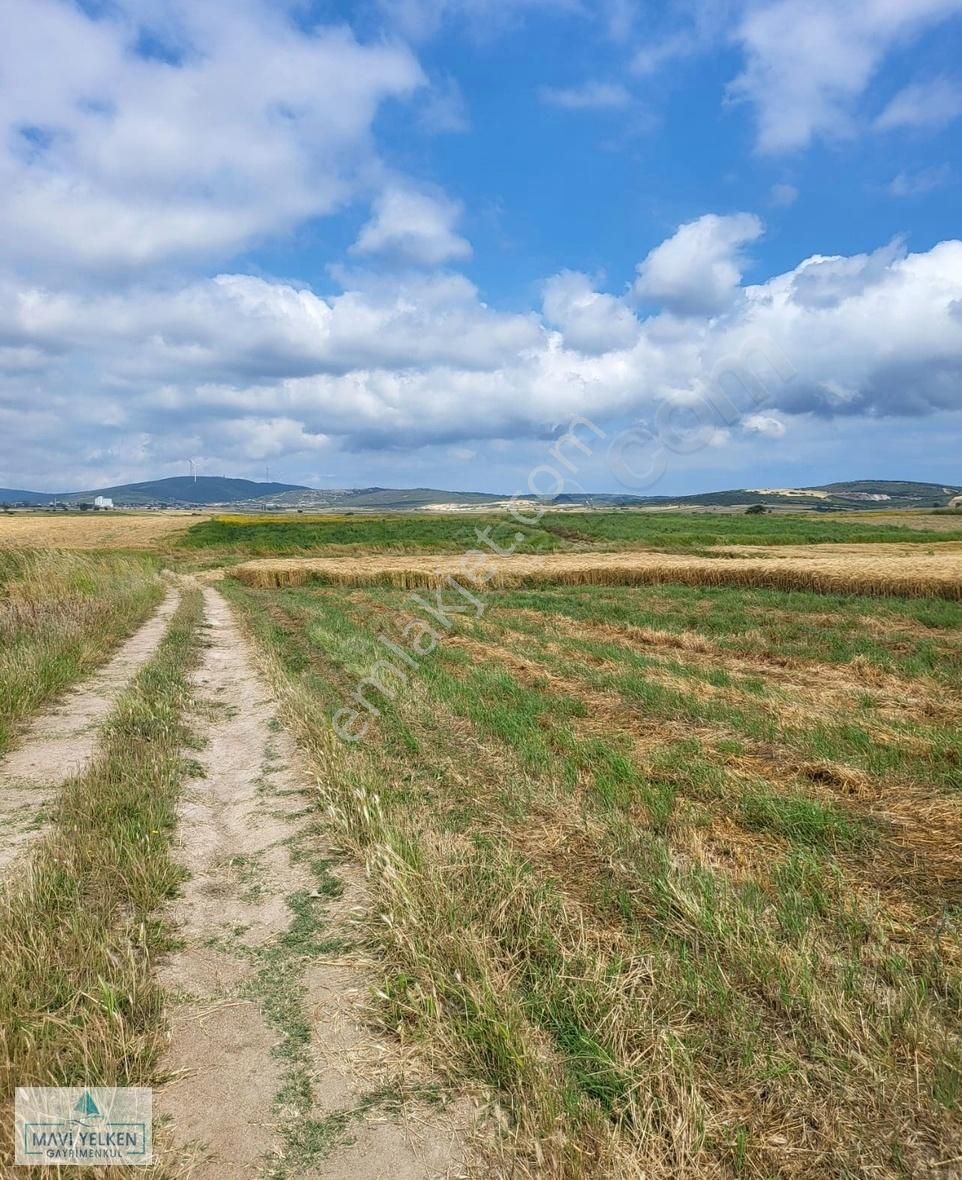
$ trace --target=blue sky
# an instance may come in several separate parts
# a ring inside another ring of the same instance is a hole
[[[0,486],[62,489],[183,473],[192,457],[200,470],[329,486],[425,485],[517,492],[571,418],[590,420],[598,443],[578,459],[577,482],[589,489],[675,493],[727,486],[795,485],[847,478],[920,478],[962,483],[959,441],[962,422],[962,0],[870,0],[845,7],[822,0],[377,0],[362,4],[207,0],[3,0],[0,68]],[[653,482],[617,462],[623,440],[644,434],[665,458]],[[719,409],[726,371],[751,392]],[[781,374],[759,386],[753,366],[759,354]]]

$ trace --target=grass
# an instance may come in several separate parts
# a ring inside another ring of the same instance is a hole
[[[348,746],[333,735],[329,720],[384,649],[379,633],[402,645],[405,626],[417,612],[410,595],[392,589],[256,588],[235,582],[228,589],[268,656],[286,712],[315,764],[325,811],[342,844],[367,860],[374,900],[370,937],[384,963],[379,1014],[386,1026],[422,1049],[449,1079],[483,1083],[498,1097],[509,1129],[489,1166],[519,1176],[910,1177],[958,1153],[962,1015],[962,797],[959,793],[960,606],[951,602],[788,594],[772,590],[576,587],[489,593],[482,617],[469,613],[392,695],[373,694],[378,711],[363,742]]]
[[[188,695],[187,674],[196,657],[201,606],[197,592],[187,592],[158,651],[122,696],[106,725],[99,752],[87,770],[64,786],[49,831],[35,849],[28,872],[0,895],[0,1085],[6,1110],[15,1085],[149,1085],[163,1037],[163,996],[153,976],[153,963],[167,945],[168,933],[157,917],[157,907],[178,888],[181,872],[169,855],[178,793],[187,770],[183,711]],[[12,1120],[0,1129],[4,1151],[9,1151]]]
[[[178,547],[186,552],[212,550],[228,555],[247,556],[294,555],[314,552],[460,552],[474,544],[475,528],[491,528],[493,537],[507,540],[520,530],[524,533],[526,547],[538,551],[549,551],[559,546],[560,540],[545,528],[520,528],[502,514],[456,515],[406,513],[394,515],[350,516],[313,516],[290,519],[221,516],[195,525],[178,541]]]
[[[115,647],[142,623],[164,595],[155,559],[137,556],[76,554],[56,551],[0,551],[0,753],[6,747],[17,724],[40,706],[107,659]]]
[[[827,543],[942,542],[962,539],[962,531],[911,531],[897,525],[877,524],[868,519],[829,520],[809,515],[744,516],[673,513],[604,512],[546,512],[534,523],[520,523],[505,514],[407,514],[360,516],[307,516],[295,518],[221,516],[197,523],[175,541],[179,549],[187,552],[211,550],[233,556],[293,556],[313,553],[390,552],[460,552],[477,545],[476,530],[490,528],[503,547],[513,544],[526,553],[643,548],[688,552],[728,543],[753,546]],[[519,547],[515,534],[523,537]]]

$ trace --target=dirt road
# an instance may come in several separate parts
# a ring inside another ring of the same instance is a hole
[[[9,866],[43,830],[44,812],[61,784],[82,770],[95,752],[100,727],[124,689],[158,648],[181,595],[172,587],[154,615],[134,634],[98,672],[68,693],[62,700],[33,719],[17,743],[0,762],[0,880],[9,870]]]
[[[202,749],[199,774],[187,787],[180,813],[180,859],[190,875],[171,915],[184,943],[163,969],[162,980],[171,994],[168,1084],[155,1094],[155,1115],[166,1120],[161,1157],[191,1180],[282,1180],[421,1180],[462,1175],[462,1144],[471,1113],[463,1109],[441,1113],[415,1100],[399,1101],[402,1083],[389,1046],[365,1029],[359,1010],[370,984],[355,918],[364,903],[363,875],[340,862],[319,831],[309,777],[291,740],[276,722],[270,694],[227,604],[214,588],[204,589],[209,645],[196,679]]]

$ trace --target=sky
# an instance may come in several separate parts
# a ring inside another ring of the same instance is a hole
[[[624,491],[669,495],[728,487],[790,487],[858,477],[962,482],[962,0],[318,0],[0,0],[0,486],[61,492],[198,471],[327,487],[422,486],[485,491]]]

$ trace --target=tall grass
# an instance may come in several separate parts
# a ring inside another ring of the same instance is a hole
[[[17,723],[90,670],[104,662],[114,648],[140,624],[163,597],[163,587],[155,560],[146,556],[80,554],[51,551],[0,551],[0,753],[6,746]]]
[[[201,604],[198,592],[186,593],[158,650],[119,701],[105,728],[99,753],[88,769],[64,787],[49,834],[38,844],[26,875],[0,892],[0,1094],[6,1111],[15,1086],[146,1085],[163,1036],[162,997],[152,973],[153,961],[165,944],[166,933],[155,917],[156,907],[176,889],[181,873],[169,854],[176,813],[176,799],[186,768],[183,752],[186,735],[182,715],[188,692],[187,675],[197,652]],[[12,1117],[0,1125],[0,1152],[11,1152]]]

